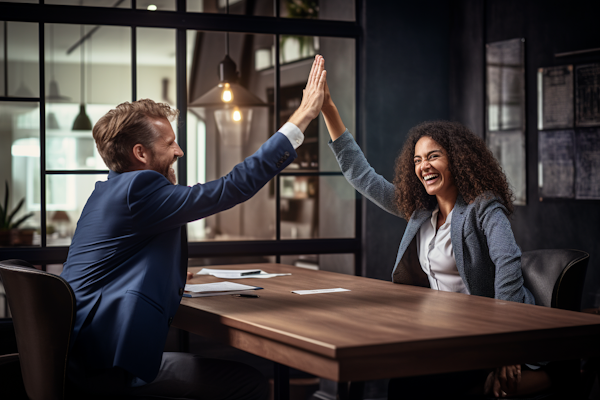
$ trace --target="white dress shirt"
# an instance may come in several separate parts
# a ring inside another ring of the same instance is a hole
[[[437,290],[470,294],[461,277],[456,266],[451,239],[451,222],[453,210],[449,213],[444,224],[438,229],[436,229],[439,212],[439,206],[433,211],[430,221],[424,223],[421,227],[417,236],[417,248],[420,264],[424,272],[427,274],[431,288]]]
[[[296,149],[302,144],[304,139],[304,135],[300,129],[294,124],[290,122],[287,122],[278,130],[283,134],[289,139],[292,146]]]

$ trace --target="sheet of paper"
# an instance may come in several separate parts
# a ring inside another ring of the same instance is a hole
[[[252,294],[253,290],[244,290],[242,291],[238,291],[216,292],[205,292],[195,293],[187,292],[189,293],[184,293],[184,297],[194,298],[199,297],[205,297],[218,296],[225,295],[246,294]],[[261,288],[256,288],[259,289],[263,289]]]
[[[349,289],[339,288],[330,288],[332,289],[327,289],[307,290],[300,290],[292,291],[292,293],[303,295],[313,294],[328,293],[339,292],[350,291]]]
[[[271,274],[266,272],[262,270],[232,270],[210,269],[204,268],[197,273],[197,275],[209,275],[224,279],[235,279],[258,278],[264,279],[273,277],[291,275],[291,273]],[[253,272],[259,272],[257,273],[251,273]]]
[[[225,281],[226,282],[219,282],[203,284],[185,284],[185,291],[196,293],[219,292],[237,291],[244,290],[254,290],[259,288],[255,286],[244,285],[242,284]]]

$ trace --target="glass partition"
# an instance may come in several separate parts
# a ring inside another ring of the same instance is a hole
[[[225,14],[228,12],[233,15],[274,16],[274,4],[273,0],[187,0],[186,8],[188,12],[201,13],[214,13]]]
[[[310,19],[334,20],[345,21],[355,21],[355,0],[274,0],[280,2],[281,17],[287,18]]]
[[[189,46],[188,56],[192,58],[188,68],[189,76],[188,82],[189,94],[187,168],[189,185],[215,180],[229,173],[235,165],[254,153],[275,131],[269,119],[271,106],[268,101],[268,92],[273,86],[273,74],[255,70],[254,54],[256,49],[273,46],[273,36],[199,31],[187,36],[194,44]],[[269,183],[248,201],[225,211],[189,225],[189,240],[262,240],[275,238],[275,206],[274,183]],[[229,56],[235,64],[238,73],[232,81],[232,99],[230,103],[221,101],[220,79],[218,72],[219,63],[225,58],[227,50],[227,35],[229,35]],[[211,97],[214,91],[218,92],[215,98]],[[247,98],[255,103],[248,105]]]
[[[307,269],[316,270],[322,270],[347,274],[354,275],[355,267],[355,259],[354,254],[303,254],[301,255],[285,255],[281,256],[281,264],[285,264]]]
[[[48,246],[69,246],[71,242],[78,221],[84,206],[95,187],[96,182],[107,180],[107,174],[99,175],[94,175],[82,174],[78,175],[70,174],[62,174],[58,175],[46,175],[46,238]]]
[[[39,122],[40,114],[39,103],[21,102],[1,102],[0,107],[0,160],[0,203],[7,212],[6,222],[9,222],[9,230],[0,230],[0,246],[40,246],[40,193],[39,189],[40,173],[40,163]],[[7,205],[5,199],[9,200]]]
[[[34,23],[8,21],[0,21],[0,97],[7,97],[34,98],[39,97],[39,55],[38,24]]]
[[[46,167],[49,171],[56,170],[108,170],[98,153],[92,135],[92,127],[106,112],[123,102],[131,100],[131,62],[130,29],[126,27],[46,24],[45,29],[47,38],[45,55],[46,69],[46,142],[47,150]]]

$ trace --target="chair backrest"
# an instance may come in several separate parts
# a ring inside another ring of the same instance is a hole
[[[13,319],[23,379],[28,397],[32,400],[63,399],[65,394],[65,380],[70,338],[73,328],[75,312],[75,296],[69,284],[61,277],[35,269],[28,263],[21,260],[0,261],[0,273],[6,292]]]
[[[532,292],[538,305],[575,311],[580,311],[581,298],[590,254],[579,250],[563,249],[546,249],[522,252],[522,268],[525,286]]]

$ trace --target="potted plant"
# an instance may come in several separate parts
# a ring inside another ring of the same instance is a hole
[[[18,228],[24,221],[33,216],[33,212],[27,214],[13,222],[15,216],[24,204],[25,198],[21,199],[15,208],[11,211],[9,211],[9,189],[8,182],[5,180],[5,195],[4,204],[0,206],[0,246],[17,245],[22,244],[23,245],[31,244],[33,236],[33,231],[29,230],[21,232]]]

